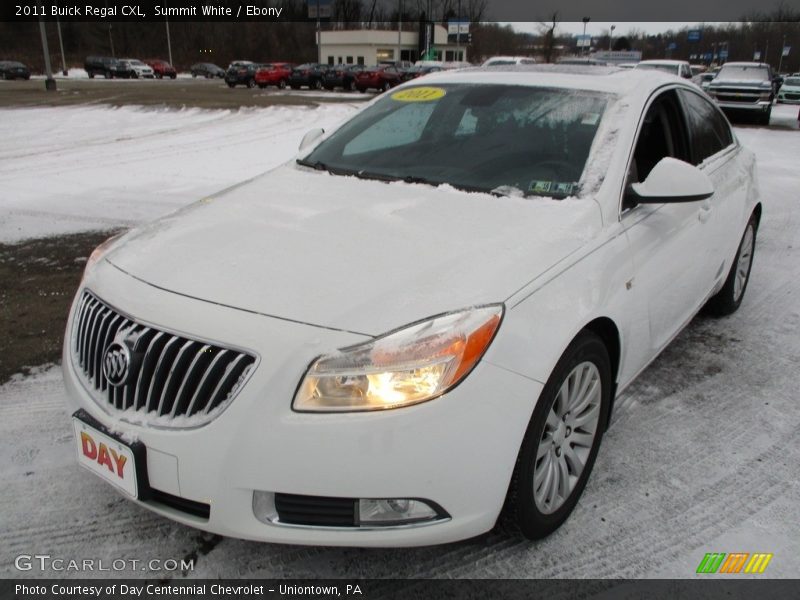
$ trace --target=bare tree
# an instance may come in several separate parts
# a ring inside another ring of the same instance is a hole
[[[540,23],[539,28],[543,35],[543,57],[545,62],[549,63],[553,62],[555,45],[554,43],[555,37],[555,32],[558,20],[558,13],[557,11],[552,14],[551,23]]]

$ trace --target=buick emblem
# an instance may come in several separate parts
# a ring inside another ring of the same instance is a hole
[[[103,359],[103,372],[109,384],[115,387],[119,387],[127,381],[131,365],[131,356],[130,351],[125,344],[115,341],[106,350]]]

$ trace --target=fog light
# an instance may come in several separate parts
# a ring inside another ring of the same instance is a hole
[[[383,524],[392,525],[437,519],[437,512],[422,500],[408,499],[359,499],[359,521],[361,525],[376,524]]]

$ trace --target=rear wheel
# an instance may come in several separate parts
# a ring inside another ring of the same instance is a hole
[[[321,80],[317,79],[316,79],[311,83],[310,88],[315,90],[319,90],[323,87],[322,86]]]
[[[518,525],[525,536],[531,539],[539,539],[555,531],[570,515],[582,493],[594,464],[608,417],[612,385],[612,374],[608,352],[602,340],[592,332],[584,331],[576,337],[561,357],[543,390],[535,409],[523,441],[509,493],[509,506]]]
[[[249,79],[246,84],[248,88],[255,88],[257,84],[256,83],[254,79]]]
[[[286,80],[282,79],[278,82],[277,87],[280,89],[285,89],[287,85]]]
[[[177,75],[174,73],[170,75],[170,78],[174,80],[176,79]]]
[[[233,87],[234,89],[236,84],[232,82],[228,82],[228,84],[229,88],[233,89]]]
[[[747,225],[728,275],[722,289],[707,302],[705,308],[708,313],[717,316],[724,316],[735,312],[740,306],[749,281],[754,253],[757,229],[756,215],[752,215]]]

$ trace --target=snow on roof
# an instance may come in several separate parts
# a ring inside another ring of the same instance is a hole
[[[488,69],[479,67],[428,74],[425,78],[425,84],[439,84],[474,83],[548,87],[594,91],[619,95],[626,95],[636,93],[648,93],[666,82],[675,82],[675,78],[667,74],[652,70],[620,69],[615,67],[580,65],[546,64],[548,65],[514,65],[495,67]]]
[[[680,60],[658,59],[652,59],[638,62],[639,65],[644,65],[648,64],[657,65],[657,64],[675,66],[683,64],[688,64],[687,61]]]

